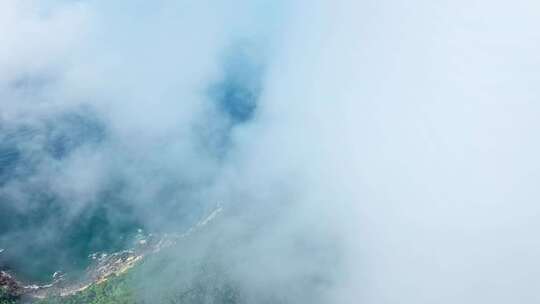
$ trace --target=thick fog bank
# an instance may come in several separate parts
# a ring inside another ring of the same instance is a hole
[[[20,253],[45,252],[41,264],[63,265],[90,252],[129,246],[128,236],[141,227],[148,231],[184,231],[218,204],[225,209],[213,226],[174,248],[142,270],[141,284],[152,287],[139,295],[146,300],[194,285],[202,291],[214,290],[236,303],[537,303],[540,244],[535,234],[539,229],[538,154],[540,55],[540,6],[534,1],[294,1],[90,1],[6,0],[0,6],[0,248],[6,247],[0,258],[17,265]]]

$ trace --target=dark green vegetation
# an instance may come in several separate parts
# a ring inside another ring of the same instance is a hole
[[[74,295],[66,297],[52,297],[45,300],[37,301],[36,304],[109,304],[125,304],[138,303],[135,299],[133,290],[130,285],[131,280],[129,275],[124,275],[115,277],[103,283],[94,285]]]
[[[53,297],[35,302],[35,304],[151,304],[164,303],[168,304],[193,303],[211,303],[228,304],[243,303],[240,299],[239,294],[233,286],[220,278],[214,268],[209,265],[197,265],[202,267],[189,282],[180,280],[180,284],[176,282],[158,282],[150,280],[145,280],[140,277],[149,269],[144,270],[145,265],[140,265],[124,274],[111,278],[107,281],[90,287],[74,295],[66,297]],[[0,304],[17,304],[14,302],[0,302]]]
[[[4,288],[0,287],[0,304],[16,304],[16,299],[15,299],[7,293],[7,292]]]

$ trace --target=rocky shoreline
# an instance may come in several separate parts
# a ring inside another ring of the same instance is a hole
[[[105,253],[94,253],[88,257],[94,261],[87,269],[83,278],[77,281],[70,281],[66,280],[64,274],[57,272],[53,274],[51,283],[42,285],[32,284],[26,284],[16,279],[16,276],[6,270],[0,270],[0,289],[3,293],[2,296],[8,300],[23,300],[23,302],[29,302],[53,296],[67,297],[83,291],[91,286],[105,282],[111,277],[121,275],[141,262],[145,256],[156,253],[175,244],[180,240],[188,236],[202,228],[215,219],[221,212],[223,208],[218,207],[186,232],[178,234],[166,234],[159,236],[149,235],[140,237],[137,241],[136,246],[132,249],[109,254]]]
[[[43,299],[52,296],[69,296],[82,291],[95,284],[103,283],[111,277],[119,275],[127,271],[141,261],[144,255],[142,252],[137,252],[129,250],[107,255],[100,259],[88,269],[85,278],[77,282],[67,282],[62,274],[56,273],[53,275],[53,279],[51,283],[42,285],[30,284],[25,284],[15,278],[16,277],[7,271],[0,271],[0,287],[4,292],[3,296],[9,300],[21,299],[30,302],[33,300]]]

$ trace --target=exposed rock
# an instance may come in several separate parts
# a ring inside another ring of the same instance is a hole
[[[5,271],[0,271],[0,287],[3,291],[4,295],[10,298],[17,298],[21,296],[21,295],[25,293],[25,290],[21,283],[18,281],[11,275]]]

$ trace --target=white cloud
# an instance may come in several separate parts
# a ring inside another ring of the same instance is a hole
[[[223,229],[233,239],[254,221],[260,221],[253,238],[222,254],[227,260],[241,262],[233,274],[257,296],[281,293],[283,299],[295,302],[364,303],[536,303],[539,265],[536,259],[540,246],[535,237],[538,189],[538,114],[540,47],[538,32],[540,8],[534,1],[330,1],[319,1],[270,4],[263,1],[171,2],[88,2],[6,1],[0,7],[0,46],[0,83],[3,87],[0,117],[7,122],[20,122],[13,113],[27,114],[21,103],[41,101],[42,107],[32,109],[38,117],[84,104],[91,107],[107,126],[107,146],[74,154],[53,180],[59,192],[81,201],[99,191],[104,174],[114,172],[130,181],[132,205],[144,214],[157,210],[155,200],[167,189],[196,184],[195,191],[177,190],[183,198],[229,202],[229,208],[244,210]],[[210,133],[228,125],[205,91],[223,77],[223,54],[241,39],[251,40],[263,54],[266,70],[263,92],[253,120],[229,130],[232,143],[229,153],[218,160],[203,149],[194,128],[207,126]],[[14,78],[38,73],[52,77],[51,86],[28,96],[8,89]],[[319,299],[304,278],[327,274],[331,288]],[[156,215],[151,225],[159,225],[162,218]]]

